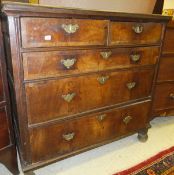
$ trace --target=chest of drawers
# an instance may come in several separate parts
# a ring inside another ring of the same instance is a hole
[[[10,86],[13,93],[13,110],[15,115],[16,131],[18,134],[18,144],[23,171],[27,171],[50,162],[62,159],[110,142],[126,136],[136,132],[139,132],[138,138],[142,141],[147,140],[147,128],[150,113],[153,89],[156,79],[161,46],[166,24],[169,18],[158,16],[105,12],[69,9],[53,8],[38,6],[32,6],[21,4],[13,4],[5,3],[3,6],[4,28],[9,29],[4,34],[6,48],[10,48],[10,53],[7,58]]]
[[[164,44],[162,52],[162,56],[160,62],[158,76],[156,85],[155,90],[154,98],[153,113],[153,117],[156,116],[173,116],[174,114],[174,68],[174,21],[170,21],[167,26],[166,33],[164,41]]]

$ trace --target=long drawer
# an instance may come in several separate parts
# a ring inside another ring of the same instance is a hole
[[[160,110],[168,108],[174,108],[174,83],[164,83],[162,84],[156,85],[156,89],[154,99],[154,110]]]
[[[107,141],[111,139],[115,139],[119,136],[122,136],[129,133],[137,131],[145,126],[147,121],[148,115],[148,111],[151,103],[148,101],[141,103],[127,107],[124,107],[117,109],[106,111],[103,113],[97,113],[87,116],[81,118],[77,118],[69,120],[48,126],[37,128],[30,129],[30,141],[32,157],[32,161],[33,163],[55,157],[62,156],[62,155],[66,156],[66,154],[71,153],[89,146]]]
[[[28,80],[41,78],[50,77],[68,75],[83,73],[86,73],[94,71],[99,71],[112,69],[119,68],[128,68],[141,66],[148,65],[154,65],[159,55],[159,47],[138,47],[136,48],[119,48],[115,49],[83,50],[56,51],[48,52],[37,52],[23,53],[24,80]]]
[[[21,27],[22,43],[22,47],[26,48],[35,47],[44,47],[65,46],[74,46],[95,45],[105,45],[107,41],[107,31],[108,21],[106,20],[93,20],[88,19],[84,20],[77,19],[45,18],[32,18],[24,17],[26,18],[21,18]]]
[[[8,130],[9,126],[8,128],[7,116],[5,107],[1,107],[0,110],[0,149],[6,147],[4,146],[8,146],[10,144],[10,140],[9,129]]]
[[[153,23],[151,22],[147,23],[143,23],[125,22],[111,22],[110,28],[111,32],[110,41],[111,39],[111,45],[117,45],[122,44],[120,45],[129,44],[159,44],[161,41],[161,37],[163,29],[163,24],[157,23]]]
[[[163,81],[172,80],[173,82],[174,78],[174,55],[172,56],[163,56],[161,59],[159,69],[158,77],[158,81]]]
[[[151,92],[151,86],[153,78],[154,69],[136,69],[136,70],[109,72],[97,74],[92,74],[84,76],[73,77],[55,80],[51,80],[38,82],[29,83],[25,84],[27,108],[29,121],[30,124],[47,121],[52,119],[59,118],[70,115],[75,114],[94,109],[112,105],[149,96]]]

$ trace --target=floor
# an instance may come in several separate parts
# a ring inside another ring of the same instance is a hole
[[[92,150],[81,154],[56,163],[50,165],[35,171],[36,175],[112,175],[112,174],[128,168],[148,158],[157,153],[174,145],[174,116],[169,118],[157,118],[151,122],[152,127],[149,131],[149,140],[145,143],[140,143],[137,139],[137,134],[106,145]],[[0,164],[0,175],[12,175],[8,171],[4,166]],[[23,175],[23,173],[19,174]]]

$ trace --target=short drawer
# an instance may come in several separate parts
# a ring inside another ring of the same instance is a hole
[[[86,73],[94,71],[98,71],[111,69],[135,67],[147,65],[154,65],[159,55],[159,47],[138,47],[136,48],[126,48],[90,50],[75,50],[63,51],[41,52],[37,52],[23,53],[23,57],[24,79],[28,80],[41,78],[59,76],[77,74],[82,73]]]
[[[110,37],[111,43],[109,44],[114,45],[118,45],[131,44],[129,45],[136,44],[159,44],[161,41],[161,37],[163,29],[163,24],[157,23],[150,23],[152,22],[147,23],[143,23],[125,22],[111,22],[110,31],[111,29],[111,39]]]
[[[162,83],[164,84],[160,84],[156,86],[156,89],[154,99],[154,110],[160,110],[170,108],[174,108],[174,83]]]
[[[75,114],[83,112],[90,110],[112,105],[149,96],[151,92],[151,86],[153,78],[154,69],[146,69],[142,70],[122,71],[115,72],[111,72],[99,74],[93,74],[85,76],[74,77],[62,79],[54,80],[43,81],[39,83],[27,83],[25,86],[26,92],[27,112],[28,110],[29,123],[32,124],[47,121],[53,119]]]
[[[158,77],[158,81],[161,81],[174,80],[174,56],[163,56],[161,59],[159,69]]]
[[[147,122],[150,102],[146,100],[146,102],[135,105],[131,105],[127,107],[106,111],[102,113],[97,113],[87,116],[80,118],[69,120],[48,126],[44,127],[30,129],[30,138],[32,158],[32,162],[35,163],[39,161],[46,160],[50,158],[62,156],[66,156],[66,154],[70,154],[84,148],[110,140],[137,131],[145,126]]]
[[[2,77],[1,70],[1,66],[0,68],[0,102],[3,101],[4,97],[3,86]]]
[[[65,46],[74,46],[95,45],[105,45],[107,40],[107,29],[108,21],[106,20],[97,20],[75,19],[69,19],[47,18],[32,18],[24,17],[22,18],[21,19],[21,27],[22,43],[22,47],[24,48],[37,47],[44,47]]]
[[[4,108],[0,108],[0,149],[9,145],[10,144],[10,140],[9,131],[7,119],[6,109],[3,107]]]

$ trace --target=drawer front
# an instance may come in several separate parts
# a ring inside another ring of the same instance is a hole
[[[68,19],[46,18],[30,18],[24,17],[26,18],[21,18],[21,27],[22,43],[22,47],[26,48],[35,47],[43,47],[64,46],[74,46],[95,45],[105,45],[105,44],[107,40],[107,29],[108,21],[106,20],[92,20]]]
[[[119,48],[111,50],[106,50],[106,52],[102,51],[102,52],[106,53],[106,56],[108,53],[112,53],[111,54],[108,58],[104,58],[100,59],[99,66],[99,70],[111,69],[118,68],[126,68],[142,66],[148,65],[152,65],[156,64],[157,59],[159,56],[159,47],[134,47],[132,48]]]
[[[159,23],[142,23],[124,22],[112,22],[111,25],[111,45],[134,44],[159,44],[161,40],[163,25]]]
[[[145,65],[151,65],[155,64],[157,59],[159,55],[159,47],[139,47],[137,48],[123,48],[113,49],[105,50],[107,49],[99,50],[80,50],[72,51],[74,50],[65,51],[43,52],[38,52],[24,53],[23,58],[24,76],[25,80],[35,79],[39,78],[59,76],[77,74],[82,73],[86,73],[94,71],[98,71],[119,68],[124,68],[135,67]]]
[[[0,102],[3,101],[4,97],[3,86],[2,78],[1,67],[0,68]]]
[[[104,74],[94,74],[86,76],[74,77],[56,80],[52,80],[44,82],[38,83],[27,83],[25,87],[26,91],[26,98],[28,111],[29,123],[31,124],[46,121],[57,118],[61,118],[61,117],[79,113],[90,110],[102,107],[137,99],[146,97],[150,95],[151,89],[151,85],[153,77],[153,69],[145,69],[147,70],[126,71],[116,72],[112,72]]]
[[[144,127],[147,121],[149,107],[150,103],[146,101],[145,103],[141,103],[127,107],[108,111],[101,113],[93,114],[89,116],[85,116],[82,118],[78,118],[70,120],[49,126],[40,128],[35,128],[30,130],[30,139],[32,155],[32,159],[33,163],[44,160],[48,160],[50,158],[65,155],[83,148],[106,141],[117,138],[119,136],[130,133],[130,132],[134,132]]]
[[[10,144],[9,133],[7,118],[7,116],[5,108],[0,108],[0,149],[9,145]]]
[[[158,81],[173,80],[174,80],[174,56],[169,56],[171,57],[162,57],[160,63],[159,71],[158,76]]]
[[[154,110],[158,110],[168,108],[174,108],[174,83],[165,83],[163,84],[157,85],[155,93],[154,102]]]
[[[174,52],[174,43],[173,45],[174,41],[174,28],[168,28],[167,27],[165,36],[164,41],[163,52]]]

